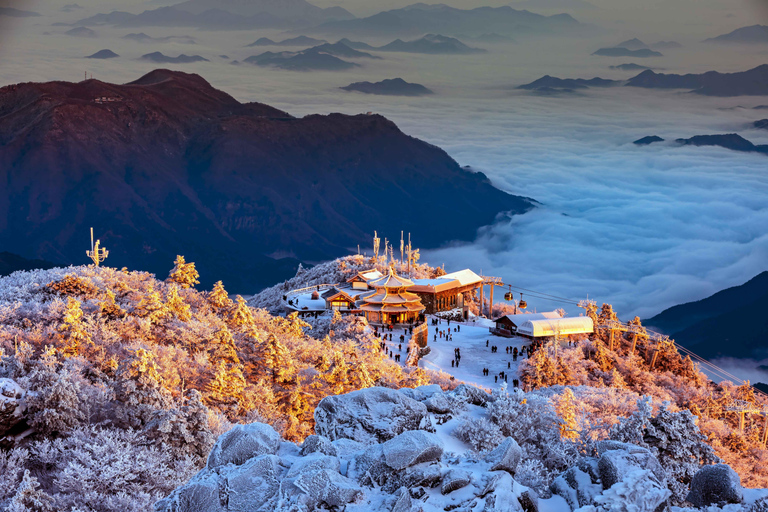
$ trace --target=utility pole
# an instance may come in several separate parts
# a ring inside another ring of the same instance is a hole
[[[381,239],[378,236],[376,230],[374,233],[373,246],[374,254],[374,258],[377,264],[378,264],[378,259]]]

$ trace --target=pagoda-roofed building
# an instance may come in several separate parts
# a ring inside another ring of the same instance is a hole
[[[381,325],[392,324],[416,324],[425,308],[421,302],[419,296],[407,290],[415,285],[413,281],[397,275],[391,267],[388,274],[367,284],[376,290],[373,294],[365,297],[363,305],[360,307],[369,323]]]

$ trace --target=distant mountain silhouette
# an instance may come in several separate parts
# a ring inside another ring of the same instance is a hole
[[[268,38],[263,37],[248,45],[247,47],[270,46],[315,46],[327,43],[327,41],[304,36],[298,36],[300,37],[291,38],[276,42]]]
[[[112,51],[108,49],[103,49],[85,58],[94,59],[107,59],[116,58],[120,56]]]
[[[369,244],[373,233],[411,232],[419,248],[437,247],[449,240],[473,240],[480,226],[492,223],[501,212],[521,213],[533,207],[530,201],[495,189],[484,174],[465,171],[441,149],[400,132],[396,125],[379,115],[313,115],[297,118],[262,103],[242,103],[214,88],[198,75],[157,69],[132,83],[119,85],[93,80],[78,82],[23,83],[0,89],[0,183],[0,247],[10,247],[27,257],[78,264],[86,262],[90,225],[110,253],[106,265],[151,271],[164,278],[178,253],[197,264],[204,288],[221,278],[231,293],[251,293],[294,275],[298,261],[320,261],[348,253],[350,247]],[[280,261],[266,255],[295,255]]]
[[[411,41],[403,41],[399,39],[375,49],[379,51],[433,54],[463,54],[486,53],[486,50],[482,49],[469,47],[457,39],[437,34],[429,34],[419,39]]]
[[[69,30],[64,34],[71,36],[78,37],[85,37],[92,38],[97,37],[97,33],[93,30],[86,27],[76,27]]]
[[[305,52],[267,52],[244,59],[244,62],[261,66],[274,67],[294,71],[342,71],[351,69],[360,65],[346,61],[327,53],[307,51]]]
[[[511,37],[498,34],[494,33],[487,33],[476,36],[456,36],[460,39],[468,39],[475,42],[495,44],[500,43],[515,43],[516,41]]]
[[[608,87],[620,84],[621,82],[613,80],[604,79],[596,77],[591,79],[563,79],[546,75],[545,76],[530,83],[518,86],[518,89],[546,92],[549,90],[565,90],[586,89],[590,87]]]
[[[160,26],[192,27],[211,30],[244,30],[260,28],[291,28],[315,25],[319,22],[335,20],[352,20],[354,16],[340,7],[320,8],[302,0],[253,0],[249,1],[235,0],[190,0],[174,5],[146,11],[136,15],[118,11],[107,14],[100,14],[81,20],[76,24],[85,26],[105,24],[123,27]]]
[[[768,154],[768,145],[756,145],[739,135],[735,134],[707,135],[700,135],[685,139],[684,138],[676,139],[677,142],[683,145],[706,146],[717,146],[737,151],[746,152],[755,152]]]
[[[721,291],[705,299],[672,307],[653,317],[642,322],[645,326],[654,327],[671,336],[678,343],[706,358],[712,358],[720,356],[742,358],[768,358],[768,314],[768,272],[763,272],[744,284]]]
[[[351,48],[359,50],[377,50],[378,48],[366,43],[362,42],[352,41],[347,38],[340,39],[337,43],[341,43]]]
[[[643,49],[647,49],[650,47],[642,41],[636,38],[634,38],[623,42],[616,45],[617,48],[625,48],[634,51]]]
[[[583,0],[522,0],[511,3],[511,5],[516,8],[533,9],[544,9],[548,10],[555,9],[595,9],[596,7],[592,4]]]
[[[768,130],[768,119],[764,119],[756,121],[753,124],[754,127],[760,129],[764,129]]]
[[[180,36],[151,37],[142,32],[143,33],[130,33],[124,36],[123,39],[131,40],[144,43],[158,43],[175,42],[185,44],[197,44],[193,37],[184,35]]]
[[[433,91],[419,84],[409,83],[401,78],[387,79],[377,83],[365,82],[357,82],[340,88],[347,91],[356,91],[369,94],[384,95],[411,96],[419,96],[433,94]]]
[[[568,14],[545,16],[507,6],[499,7],[480,7],[472,9],[458,9],[441,4],[434,5],[417,4],[401,9],[395,9],[361,19],[327,22],[303,32],[312,34],[342,37],[417,37],[427,33],[465,34],[475,36],[490,33],[515,36],[529,34],[543,34],[572,35],[589,33],[589,27],[581,24]]]
[[[627,81],[627,86],[650,88],[687,89],[698,94],[713,96],[768,95],[768,65],[762,65],[747,71],[734,73],[720,73],[712,71],[706,73],[681,75],[656,73],[650,70],[645,71]]]
[[[351,58],[381,59],[381,57],[354,49],[341,42],[336,43],[327,43],[316,46],[303,51],[303,53],[324,53],[338,57]]]
[[[650,69],[649,67],[636,64],[637,63],[624,63],[626,64],[614,65],[610,66],[610,69],[614,69],[626,71],[637,71]]]
[[[0,16],[14,17],[18,18],[35,17],[39,17],[40,15],[39,13],[31,11],[21,10],[9,7],[0,7]]]
[[[56,264],[48,261],[34,259],[30,260],[9,252],[0,252],[0,276],[6,276],[14,272],[23,270],[25,271],[39,269],[47,269],[56,267]]]
[[[764,25],[755,25],[737,29],[727,34],[707,39],[704,42],[717,43],[731,43],[754,44],[768,43],[768,26]]]
[[[653,135],[655,136],[647,136],[640,139],[634,141],[633,143],[637,145],[649,145],[656,142],[663,142],[664,140],[663,138]]]
[[[614,57],[634,57],[639,58],[660,57],[664,55],[659,52],[644,48],[645,49],[632,50],[621,47],[613,47],[611,48],[602,48],[594,52],[592,55]]]
[[[167,56],[160,52],[153,52],[142,56],[141,59],[157,63],[189,63],[205,61],[209,60],[197,55],[190,56],[182,54],[176,57]]]

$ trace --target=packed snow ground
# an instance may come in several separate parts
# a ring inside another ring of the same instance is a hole
[[[427,323],[429,330],[428,345],[431,351],[419,361],[419,366],[425,369],[444,372],[455,377],[459,381],[487,389],[498,387],[503,381],[498,375],[503,371],[507,376],[507,383],[511,390],[513,379],[519,379],[518,365],[525,359],[519,354],[517,361],[513,361],[512,349],[517,348],[519,352],[522,348],[530,345],[530,340],[521,337],[507,338],[490,334],[489,328],[495,326],[493,321],[476,317],[464,322],[441,320],[437,326],[431,325],[435,316],[427,315]],[[406,365],[406,349],[411,336],[406,334],[404,341],[400,342],[400,336],[404,334],[403,330],[396,328],[392,332],[392,341],[386,340],[387,349],[401,355],[400,364]],[[460,349],[461,359],[458,367],[451,365],[455,360],[454,351],[456,347]],[[452,338],[447,339],[438,335],[435,341],[435,332],[442,331],[449,333]],[[487,367],[490,371],[488,376],[483,376],[482,369]],[[490,348],[497,345],[498,351],[494,354]],[[507,346],[511,352],[506,352]]]

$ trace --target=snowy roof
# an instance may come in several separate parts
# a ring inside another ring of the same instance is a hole
[[[410,287],[414,285],[413,281],[410,280],[404,277],[399,276],[390,268],[389,274],[377,280],[370,283],[369,284],[374,287],[379,288],[393,288]]]
[[[382,273],[375,269],[365,271],[361,271],[356,274],[347,280],[348,283],[356,281],[362,281],[366,282],[384,277]]]
[[[348,294],[341,290],[335,287],[332,287],[320,296],[327,301],[340,296],[345,300],[350,301],[348,302],[353,302],[353,300]]]
[[[445,279],[458,280],[461,284],[461,286],[465,286],[474,284],[478,284],[482,283],[482,278],[478,275],[469,269],[465,269],[460,271],[455,272],[441,276]]]
[[[534,337],[554,336],[559,332],[560,335],[593,333],[594,329],[594,324],[590,317],[582,316],[584,317],[571,317],[555,319],[550,319],[528,320],[522,323],[518,328],[518,333]]]
[[[462,286],[458,280],[454,279],[447,279],[443,276],[438,278],[430,279],[418,279],[414,280],[414,286],[410,291],[426,293],[434,293],[453,288]]]
[[[495,320],[497,322],[505,318],[509,319],[514,325],[519,326],[524,322],[530,320],[558,319],[561,318],[559,313],[552,311],[553,312],[531,313],[525,313],[506,315]]]

